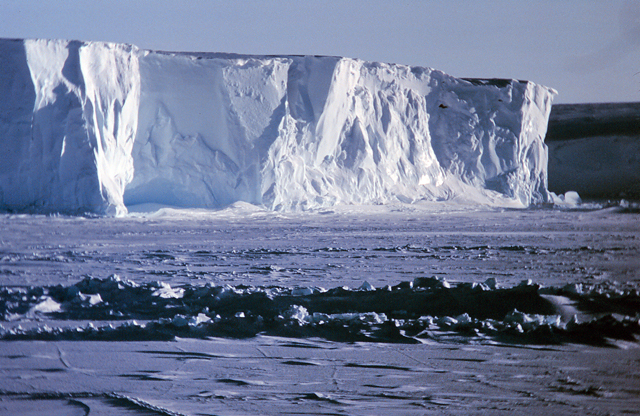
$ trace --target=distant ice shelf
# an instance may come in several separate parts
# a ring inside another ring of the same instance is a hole
[[[461,200],[475,204],[522,206],[546,202],[551,198],[547,188],[547,148],[544,141],[554,90],[527,81],[458,79],[435,69],[363,61],[339,57],[293,56],[250,56],[215,53],[172,53],[141,50],[132,45],[56,40],[0,40],[0,209],[21,212],[53,212],[122,215],[130,204],[161,204],[182,207],[218,208],[241,200],[275,210],[313,209],[338,204],[374,204]]]
[[[566,104],[554,105],[550,115],[546,142],[549,148],[549,190],[560,194],[571,190],[576,191],[584,198],[600,200],[625,198],[634,201],[640,201],[640,103],[630,103]]]

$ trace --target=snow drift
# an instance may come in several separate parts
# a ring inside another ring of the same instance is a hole
[[[554,90],[525,81],[458,79],[433,69],[362,61],[350,58],[298,56],[253,56],[142,51],[133,46],[93,42],[29,40],[0,40],[0,208],[16,211],[125,214],[127,204],[156,203],[186,207],[221,207],[240,200],[274,209],[306,209],[338,204],[367,204],[445,200],[460,196],[477,203],[513,203],[522,206],[548,201],[546,130]]]

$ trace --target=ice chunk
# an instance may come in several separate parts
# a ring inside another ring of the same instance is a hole
[[[557,195],[554,193],[550,193],[552,197],[553,203],[559,206],[570,207],[574,207],[580,205],[582,201],[578,193],[574,191],[569,191],[562,195]]]
[[[156,282],[159,288],[152,293],[152,296],[156,296],[161,298],[170,299],[172,298],[177,299],[183,298],[185,290],[181,288],[172,288],[168,283],[164,282]]]
[[[197,316],[188,317],[179,314],[174,317],[170,322],[175,326],[180,327],[184,327],[188,326],[191,327],[195,327],[203,323],[207,323],[211,322],[211,318],[206,315],[200,312]]]
[[[490,277],[492,278],[487,278],[484,283],[489,289],[494,290],[496,289],[498,284],[496,278]]]
[[[460,326],[467,326],[472,324],[474,320],[470,317],[468,313],[463,313],[465,314],[460,315],[455,318],[457,321],[457,325]]]
[[[443,316],[438,318],[436,322],[438,326],[444,329],[449,328],[458,324],[458,320],[454,318],[447,316]]]
[[[308,287],[297,287],[292,289],[292,296],[305,296],[312,295],[314,292],[312,288]]]
[[[356,290],[363,291],[374,291],[376,290],[375,287],[366,281],[364,281],[360,287]]]
[[[577,192],[573,191],[569,191],[564,194],[564,202],[571,205],[577,205],[581,203],[581,199]]]
[[[291,320],[296,320],[300,323],[302,323],[309,320],[309,314],[306,308],[302,306],[298,305],[291,305],[289,309],[283,314],[284,317]]]
[[[446,280],[446,279],[435,276],[431,277],[421,277],[415,278],[413,282],[413,286],[417,287],[426,288],[450,288],[450,284]]]
[[[43,301],[39,303],[30,310],[30,314],[37,312],[42,313],[46,313],[61,312],[61,305],[50,297],[46,297]]]
[[[93,306],[103,302],[103,301],[100,294],[90,294],[86,295],[79,292],[78,295],[81,301]]]

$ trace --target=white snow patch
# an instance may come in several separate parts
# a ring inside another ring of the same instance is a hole
[[[50,313],[59,312],[62,310],[60,304],[48,296],[46,299],[36,305],[29,311],[28,315],[32,315],[36,312],[41,313]]]
[[[156,282],[159,288],[152,293],[152,296],[156,296],[161,298],[170,299],[174,298],[175,299],[181,299],[184,295],[184,289],[180,288],[172,288],[168,283],[164,282]]]
[[[366,281],[364,281],[360,287],[356,290],[363,291],[374,291],[376,290],[375,287]]]
[[[78,293],[78,295],[81,301],[93,306],[103,302],[103,301],[100,294],[86,294]]]
[[[293,305],[282,315],[286,318],[292,320],[296,320],[301,324],[306,321],[310,320],[308,311],[305,307],[298,305]]]

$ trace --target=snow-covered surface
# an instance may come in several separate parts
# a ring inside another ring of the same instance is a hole
[[[190,415],[205,414],[442,414],[501,414],[526,413],[591,414],[635,412],[640,405],[637,378],[640,369],[639,326],[640,298],[640,225],[638,205],[626,204],[609,208],[480,209],[474,204],[443,207],[437,203],[339,207],[311,212],[273,212],[242,202],[221,210],[164,208],[121,218],[94,218],[30,215],[0,215],[0,367],[0,414],[141,414]]]
[[[350,58],[299,56],[245,56],[225,54],[178,54],[137,50],[131,46],[93,42],[28,40],[0,40],[2,115],[0,137],[3,165],[0,172],[0,207],[11,211],[122,214],[128,205],[156,203],[178,206],[216,208],[243,201],[278,210],[319,208],[333,205],[452,200],[458,196],[480,205],[521,206],[551,201],[546,182],[547,150],[544,140],[554,90],[529,82],[510,80],[463,80],[432,69],[362,61]]]
[[[589,204],[568,189],[547,195],[544,130],[551,92],[527,82],[457,80],[437,71],[337,58],[173,54],[149,52],[121,45],[48,41],[0,41],[1,80],[2,93],[20,100],[0,100],[1,200],[7,210],[37,212],[101,213],[107,216],[32,215],[21,213],[0,214],[0,414],[62,415],[339,414],[621,414],[638,412],[640,396],[636,375],[640,373],[640,207],[636,202]],[[555,204],[526,209],[496,208],[500,205],[521,206],[542,200]],[[136,203],[123,218],[110,218],[125,212],[125,202]]]

